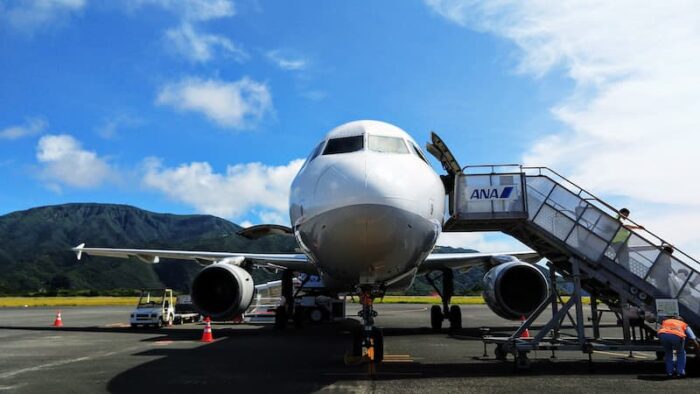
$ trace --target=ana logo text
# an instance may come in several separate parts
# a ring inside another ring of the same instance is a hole
[[[500,187],[476,188],[472,189],[469,199],[472,200],[501,200],[512,199],[514,186],[498,186]]]

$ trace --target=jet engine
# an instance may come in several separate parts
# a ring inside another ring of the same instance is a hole
[[[228,320],[244,312],[252,302],[255,288],[251,275],[244,269],[236,265],[224,262],[220,262],[202,269],[193,281],[191,289],[192,301],[202,315],[209,316],[215,320]]]
[[[519,319],[523,316],[528,316],[537,309],[540,304],[546,300],[549,295],[549,282],[543,273],[536,267],[519,261],[511,261],[492,268],[484,277],[484,289],[483,296],[491,310],[498,315],[506,319],[513,320]]]

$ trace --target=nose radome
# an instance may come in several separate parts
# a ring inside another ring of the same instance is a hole
[[[314,194],[316,203],[326,202],[342,205],[362,202],[366,192],[365,188],[366,184],[365,167],[364,161],[356,160],[352,162],[338,162],[326,168],[317,181]]]

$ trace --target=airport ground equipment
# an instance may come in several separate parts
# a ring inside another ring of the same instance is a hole
[[[551,283],[550,297],[508,338],[486,337],[485,341],[497,344],[497,356],[502,358],[509,353],[514,355],[518,366],[528,366],[527,352],[538,349],[563,350],[580,350],[589,354],[596,350],[659,351],[658,341],[654,340],[657,315],[655,299],[678,300],[680,314],[697,332],[700,327],[700,263],[677,248],[669,249],[670,243],[646,229],[629,230],[623,227],[618,210],[554,171],[544,167],[524,167],[517,165],[490,165],[486,166],[468,166],[453,175],[453,187],[449,192],[449,218],[443,227],[446,232],[499,231],[510,235],[527,245],[548,260]],[[600,337],[598,301],[607,305],[618,317],[623,337],[617,340]],[[548,323],[531,338],[519,338],[551,304],[553,314]],[[573,283],[573,295],[564,303],[559,297],[555,279],[558,274]],[[581,295],[584,291],[591,295],[592,333],[586,333]],[[568,338],[559,334],[563,321],[568,318],[576,329],[576,338]]]
[[[53,327],[63,327],[63,324],[60,310],[58,310],[56,314],[55,321],[54,319]]]
[[[201,316],[196,309],[191,299],[191,295],[181,295],[177,296],[175,305],[174,324],[180,324],[197,322],[201,320]]]
[[[175,307],[172,289],[143,289],[137,305],[135,309],[130,316],[130,324],[133,329],[139,326],[150,326],[161,327],[165,325],[172,325],[175,317]]]

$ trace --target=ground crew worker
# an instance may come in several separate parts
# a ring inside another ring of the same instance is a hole
[[[674,316],[664,319],[660,328],[657,332],[660,342],[664,349],[665,355],[664,359],[667,378],[676,375],[681,378],[685,377],[686,354],[685,351],[685,341],[686,337],[693,341],[696,347],[699,347],[695,335],[690,327],[686,324],[680,316]],[[676,365],[674,370],[673,350],[676,350]]]
[[[627,245],[627,241],[631,234],[630,230],[637,229],[644,229],[644,227],[631,224],[628,223],[630,211],[626,208],[623,208],[618,211],[617,219],[620,223],[620,227],[611,242],[611,246],[615,249],[617,263],[629,270],[631,269],[629,258],[629,249]]]

